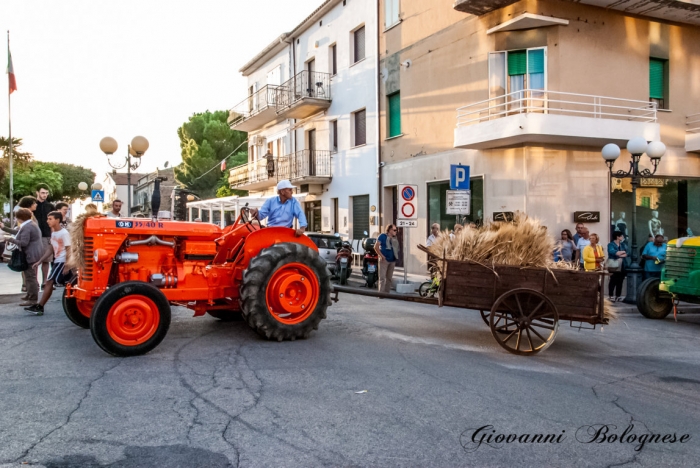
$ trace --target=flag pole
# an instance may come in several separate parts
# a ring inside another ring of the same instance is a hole
[[[8,73],[8,119],[9,135],[8,139],[9,143],[9,178],[9,212],[10,226],[12,226],[14,214],[13,207],[14,209],[13,196],[13,145],[11,127],[11,95],[10,76]],[[10,62],[10,32],[8,29],[7,34],[8,60],[8,67]]]

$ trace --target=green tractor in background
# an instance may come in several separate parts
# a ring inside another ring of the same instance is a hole
[[[645,317],[651,319],[664,319],[673,309],[674,301],[682,301],[691,303],[700,304],[700,237],[689,237],[670,241],[667,245],[666,258],[660,280],[656,278],[650,278],[641,283],[637,296],[637,306],[640,313]]]

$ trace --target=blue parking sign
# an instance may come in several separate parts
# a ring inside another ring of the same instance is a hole
[[[450,190],[470,190],[470,166],[456,165],[451,165],[450,174]]]

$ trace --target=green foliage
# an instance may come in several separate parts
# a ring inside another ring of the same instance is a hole
[[[225,158],[240,146],[241,151],[234,157],[227,159],[227,170],[237,164],[233,160],[247,161],[247,149],[243,143],[247,138],[247,133],[231,130],[227,123],[228,111],[205,112],[193,114],[177,131],[180,140],[182,163],[174,169],[175,177],[178,183],[182,184],[188,189],[199,194],[201,198],[213,198],[218,192],[219,188],[228,186],[227,178],[222,177],[222,172],[219,167],[215,167]],[[227,177],[229,171],[224,171]],[[212,167],[216,168],[207,173]]]
[[[84,194],[78,188],[79,182],[85,182],[90,186],[94,182],[96,175],[94,172],[81,166],[76,166],[71,164],[59,163],[36,163],[47,167],[61,175],[63,180],[63,187],[59,190],[52,191],[51,199],[54,201],[62,200],[71,203]]]
[[[23,143],[22,138],[12,138],[13,152],[13,159],[16,160],[30,162],[34,156],[30,153],[20,150]],[[9,158],[9,138],[0,136],[0,150],[3,154],[3,158]]]
[[[63,176],[48,165],[44,163],[36,162],[30,165],[25,165],[17,167],[14,171],[14,196],[16,200],[27,195],[35,195],[37,185],[44,182],[49,188],[51,193],[50,198],[51,200],[55,199],[54,194],[63,190]],[[9,191],[9,177],[3,184],[3,192]]]

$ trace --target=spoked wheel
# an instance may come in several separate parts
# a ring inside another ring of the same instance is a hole
[[[647,278],[639,287],[637,294],[637,307],[640,313],[645,317],[649,319],[664,319],[673,309],[673,301],[671,295],[659,290],[660,279],[656,278]]]
[[[509,334],[514,328],[516,326],[512,322],[509,326],[504,328],[499,326],[497,332],[503,334]],[[490,316],[490,311],[479,310],[480,314],[483,320],[487,326],[490,326],[489,318]]]
[[[429,291],[432,284],[432,282],[423,282],[420,286],[418,290],[419,296],[423,297],[427,297]]]
[[[144,354],[155,348],[163,339],[167,333],[170,324],[171,314],[170,305],[163,293],[154,286],[143,282],[129,281],[112,286],[104,292],[95,305],[90,323],[92,335],[97,344],[106,352],[116,356],[132,356]]]
[[[241,303],[243,317],[256,332],[266,338],[281,341],[308,337],[312,330],[317,329],[321,320],[325,318],[330,295],[330,280],[325,262],[320,258],[317,252],[304,245],[295,243],[280,243],[264,249],[252,259],[248,268],[244,273],[241,288]]]
[[[554,341],[558,328],[558,314],[554,305],[546,296],[539,292],[531,289],[522,288],[509,291],[500,296],[494,304],[489,315],[489,323],[492,334],[500,346],[512,353],[520,355],[533,355],[545,349]]]

